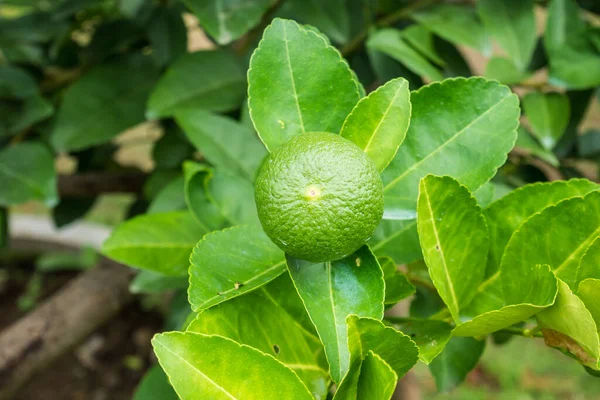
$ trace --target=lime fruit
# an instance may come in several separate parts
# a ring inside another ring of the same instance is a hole
[[[255,183],[255,197],[259,218],[265,232],[276,245],[293,257],[313,262],[334,261],[351,254],[363,245],[371,236],[383,214],[383,185],[377,168],[364,152],[350,141],[332,133],[318,132],[295,135],[265,159]]]

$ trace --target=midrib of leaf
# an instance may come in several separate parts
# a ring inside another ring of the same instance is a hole
[[[270,272],[277,268],[283,264],[285,264],[285,260],[276,264],[256,275],[247,281],[243,282],[245,286],[258,279],[269,272]],[[216,299],[235,291],[239,292],[239,289],[232,288],[222,292],[220,295],[216,295],[205,301],[200,305],[193,310],[195,311],[200,310],[207,304],[215,300]]]
[[[331,278],[332,272],[332,266],[330,261],[326,263],[328,274],[328,281],[329,297],[332,310],[333,319],[336,339],[336,346],[338,357],[338,366],[341,372],[341,352],[339,340],[339,332],[337,326],[337,321],[335,309],[335,305],[333,297],[333,291]]]
[[[567,265],[567,263],[575,258],[573,257],[587,249],[591,243],[600,235],[600,227],[593,232],[582,242],[580,244],[553,272],[558,273]],[[576,278],[579,272],[579,266],[577,267]]]
[[[276,301],[264,287],[261,287],[261,290],[270,301],[288,315],[293,323],[295,325],[302,331],[307,335],[315,340],[320,343],[320,339],[314,335],[314,333],[309,331],[297,321],[297,319],[289,313],[287,309],[286,309],[277,301]]]
[[[304,364],[284,363],[286,366],[292,369],[297,370],[306,370],[320,372],[326,375],[328,374],[327,371],[323,370],[323,369],[316,365]]]
[[[169,348],[165,346],[158,340],[158,344],[167,351],[187,365],[193,370],[195,371],[205,379],[213,385],[220,390],[230,398],[234,400],[239,400],[231,394],[224,388],[218,384],[202,372],[192,364],[178,354],[174,352]]]
[[[443,248],[440,241],[438,232],[431,204],[430,199],[426,185],[423,186],[425,197],[426,202],[428,207],[430,218],[432,225],[437,245],[442,259],[442,263],[446,280],[452,299],[453,304],[457,314],[459,310],[459,305],[450,276]]]
[[[28,176],[19,173],[7,167],[2,163],[0,163],[0,171],[22,182],[34,190],[34,192],[40,195],[43,195],[43,191],[35,182],[28,179]]]
[[[373,139],[377,134],[383,122],[386,118],[391,108],[394,104],[394,102],[402,89],[404,88],[405,82],[403,82],[396,92],[387,108],[383,114],[378,124],[370,138],[364,150],[365,153],[367,153],[370,146],[373,140]]]
[[[512,95],[509,94],[493,105],[463,128],[461,129],[436,149],[414,164],[401,174],[384,187],[384,192],[391,188],[403,178],[411,172],[418,168],[421,164],[440,151],[456,139],[463,133],[479,121],[490,112],[507,99],[511,98]]]
[[[300,121],[302,132],[306,132],[300,107],[299,102],[296,86],[295,80],[291,63],[291,58],[290,58],[287,34],[286,24],[284,22],[283,27],[284,41],[285,45],[287,64],[290,74],[293,92],[293,97],[294,97]]]

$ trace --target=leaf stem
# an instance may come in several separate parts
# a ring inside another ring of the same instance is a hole
[[[505,333],[517,336],[520,336],[532,338],[540,338],[544,335],[540,332],[538,326],[531,329],[513,327],[509,327],[498,331],[500,333]]]

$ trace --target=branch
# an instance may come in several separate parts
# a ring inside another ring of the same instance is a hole
[[[121,172],[117,173],[97,172],[91,172],[82,174],[66,175],[60,175],[58,182],[58,189],[60,197],[71,198],[84,198],[95,197],[102,194],[111,193],[133,193],[138,194],[142,193],[143,188],[147,175],[143,173]]]

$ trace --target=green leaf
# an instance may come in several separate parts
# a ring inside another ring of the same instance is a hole
[[[468,46],[473,48],[479,51],[485,55],[490,55],[491,51],[491,45],[488,37],[482,25],[478,19],[472,7],[463,6],[448,4],[442,4],[437,6],[418,11],[412,14],[412,17],[432,32],[451,42]]]
[[[477,2],[477,8],[480,16],[487,30],[493,38],[514,62],[519,71],[524,71],[527,67],[535,49],[536,43],[536,30],[533,0],[504,0],[500,1],[492,0],[481,0]]]
[[[571,179],[573,180],[530,184],[520,187],[492,204],[484,211],[488,224],[491,243],[486,277],[492,276],[498,270],[503,255],[510,238],[521,225],[533,215],[568,198],[585,195],[600,188],[597,184],[585,179]],[[534,235],[539,236],[540,232]]]
[[[54,169],[54,162],[52,154],[39,142],[23,142],[3,149],[0,153],[0,196],[0,206],[6,206],[18,204],[33,200],[42,201],[48,207],[54,206],[58,201],[56,173]]]
[[[412,112],[409,130],[394,159],[382,174],[386,206],[383,219],[406,219],[415,218],[419,181],[428,174],[448,175],[453,177],[473,192],[488,181],[505,161],[507,153],[511,150],[516,140],[519,114],[518,99],[506,86],[480,78],[456,78],[426,86],[411,94]]]
[[[293,370],[317,398],[325,398],[328,390],[329,377],[321,343],[311,323],[309,331],[296,320],[298,309],[302,314],[300,318],[309,319],[290,279],[289,274],[285,273],[270,283],[250,293],[218,305],[200,313],[187,329],[190,332],[224,336],[242,344],[250,346],[272,356]]]
[[[434,42],[434,35],[422,25],[414,24],[402,30],[402,36],[409,44],[433,62],[443,67],[446,63],[439,55]]]
[[[0,65],[0,97],[5,98],[14,98],[23,100],[36,95],[38,91],[37,83],[33,77],[23,69],[8,65]]]
[[[517,142],[516,141],[515,147],[519,148],[543,160],[553,166],[557,167],[561,164],[555,154],[551,151],[543,148],[536,139],[534,139],[531,133],[526,129],[522,126],[519,126]]]
[[[168,400],[178,400],[177,395],[171,386],[166,375],[160,366],[156,365],[149,369],[142,379],[135,392],[132,400],[151,400],[155,399]]]
[[[582,157],[586,157],[593,158],[600,156],[600,130],[596,129],[592,129],[587,131],[582,134],[577,136],[577,145],[579,153]]]
[[[228,222],[216,205],[211,202],[206,192],[206,188],[213,175],[213,170],[205,165],[196,163],[191,161],[186,161],[183,165],[185,180],[184,193],[187,206],[198,222],[208,231],[218,230],[227,226]]]
[[[362,317],[371,317],[381,319],[383,315],[384,292],[385,288],[382,271],[376,259],[366,245],[355,253],[341,260],[322,263],[312,263],[287,256],[287,262],[291,277],[311,319],[315,326],[323,343],[330,368],[330,373],[334,382],[339,382],[349,368],[350,358],[348,347],[348,333],[346,323],[346,317],[352,313]]]
[[[184,109],[201,109],[213,111],[228,111],[238,108],[243,99],[246,86],[245,79],[242,69],[234,55],[226,50],[217,50],[213,51],[201,51],[185,54],[177,59],[160,79],[154,88],[148,102],[146,114],[147,118],[152,119],[168,117]]]
[[[56,121],[49,140],[57,151],[79,150],[107,142],[121,132],[143,121],[146,100],[156,81],[158,73],[151,58],[143,56],[135,55],[119,61],[100,65],[93,68],[66,90]]]
[[[263,160],[267,153],[255,133],[240,123],[229,118],[201,110],[187,109],[176,113],[176,120],[183,130],[190,141],[205,157],[211,164],[220,169],[229,171],[253,182]]]
[[[523,105],[525,114],[530,122],[533,135],[537,137],[544,148],[551,150],[563,135],[569,122],[570,114],[570,102],[566,95],[559,93],[552,93],[530,92],[523,99]]]
[[[186,204],[184,196],[184,185],[185,181],[183,177],[181,176],[176,178],[163,187],[159,193],[154,198],[148,207],[147,214],[159,213],[182,210],[186,209]]]
[[[187,51],[187,29],[182,17],[182,10],[176,6],[170,7],[157,7],[154,12],[148,24],[147,32],[149,41],[152,47],[152,56],[158,66],[163,67],[169,64]]]
[[[188,211],[177,211],[175,212],[141,215],[124,222],[116,228],[102,246],[102,253],[115,260],[136,268],[151,270],[167,275],[184,275],[188,264],[188,259],[194,245],[208,232],[196,222]]]
[[[392,258],[396,263],[401,264],[409,263],[423,258],[418,236],[416,219],[404,220],[392,220],[382,219],[368,243],[375,254],[379,256],[387,256]]]
[[[598,335],[598,329],[592,315],[580,298],[574,294],[566,283],[559,279],[559,291],[554,305],[536,315],[538,321],[544,335],[546,344],[551,347],[556,347],[572,355],[585,365],[597,370],[600,357],[600,341]]]
[[[430,319],[407,318],[399,322],[393,321],[393,325],[411,338],[419,348],[419,359],[426,364],[430,364],[443,350],[451,337],[452,327],[446,322]]]
[[[181,289],[187,287],[188,281],[186,276],[171,276],[165,275],[149,270],[144,270],[139,272],[130,284],[129,289],[133,294],[142,293],[146,294],[151,293],[160,293],[168,290],[177,289]]]
[[[418,216],[417,224],[423,255],[433,282],[441,297],[447,305],[454,320],[460,323],[460,312],[472,300],[484,278],[489,244],[489,236],[487,226],[481,210],[475,199],[466,188],[450,177],[438,177],[429,175],[421,180],[417,212]]]
[[[249,109],[255,128],[268,150],[273,150],[294,135],[299,133],[324,131],[338,133],[345,119],[360,98],[359,86],[352,72],[337,50],[329,45],[318,33],[304,28],[292,21],[276,19],[265,29],[262,40],[252,56],[248,73]]]
[[[392,259],[388,257],[383,257],[378,259],[384,275],[385,285],[385,299],[384,303],[387,307],[393,305],[415,293],[415,287],[409,280],[406,275],[401,272],[397,269],[396,265]]]
[[[429,369],[435,380],[437,388],[439,392],[446,392],[451,390],[463,382],[467,375],[477,364],[485,348],[485,342],[470,338],[466,338],[454,337],[449,341],[444,350],[438,357],[429,364]]]
[[[180,399],[185,400],[215,399],[230,400],[236,399],[251,400],[289,399],[309,400],[314,398],[294,372],[272,357],[251,347],[239,344],[223,337],[190,333],[170,332],[157,335],[153,338],[152,343],[160,364],[166,372]]]
[[[495,201],[501,198],[512,191],[513,188],[502,183],[490,181],[478,189],[473,195],[477,199],[477,203],[483,208],[487,207]]]
[[[262,286],[282,274],[285,270],[285,262],[283,252],[271,242],[259,226],[236,226],[207,234],[196,244],[190,257],[190,284],[188,292],[190,305],[194,311],[201,311]]]
[[[370,35],[367,43],[368,49],[376,50],[388,55],[406,66],[411,71],[418,75],[423,76],[432,81],[442,80],[444,75],[422,55],[407,43],[402,31],[390,28],[386,28],[375,32]]]
[[[600,279],[593,279],[589,278],[591,279],[586,279],[579,284],[578,288],[577,295],[583,302],[585,306],[589,311],[593,318],[600,333],[600,299],[597,294],[600,293]]]
[[[574,89],[582,89],[591,88],[600,84],[600,55],[594,45],[589,39],[587,26],[580,16],[581,11],[575,0],[552,0],[548,8],[548,16],[544,38],[544,45],[549,61],[549,67],[550,83],[559,86],[564,86]]]
[[[497,80],[502,83],[508,85],[517,84],[525,80],[530,76],[527,72],[519,71],[512,61],[503,57],[492,57],[486,66],[485,76],[490,79]]]
[[[347,0],[331,0],[327,1],[311,0],[288,0],[281,6],[280,15],[296,20],[301,23],[312,25],[321,31],[335,42],[340,43],[346,43],[350,38],[350,17],[348,9]]]
[[[226,45],[241,37],[247,32],[261,21],[262,16],[274,2],[273,0],[184,0],[184,4],[196,15],[203,29],[221,45]]]
[[[390,400],[394,393],[398,377],[391,367],[378,355],[369,350],[362,363],[357,390],[357,399]]]
[[[600,279],[600,238],[597,238],[588,248],[582,258],[577,272],[577,277],[576,282],[578,286],[583,280],[591,278],[596,279]]]
[[[215,205],[225,219],[233,224],[249,224],[260,225],[259,221],[254,196],[254,185],[246,179],[224,171],[215,170],[211,178],[207,181],[206,188],[206,194],[210,202]]]
[[[408,82],[402,78],[398,78],[387,83],[360,100],[346,119],[342,128],[340,135],[356,144],[371,158],[380,171],[384,170],[394,157],[405,136],[409,125],[411,109]]]

